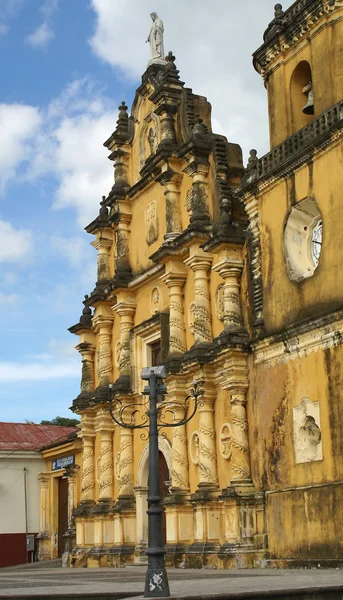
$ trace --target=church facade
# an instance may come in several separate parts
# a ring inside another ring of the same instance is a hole
[[[343,228],[339,225],[342,206],[343,42],[343,5],[339,0],[297,0],[285,13],[278,4],[261,46],[254,54],[254,65],[264,80],[268,92],[271,151],[260,160],[252,149],[247,167],[243,168],[241,147],[212,132],[210,103],[182,83],[171,52],[164,61],[151,60],[136,92],[130,116],[125,102],[120,106],[117,127],[105,143],[114,164],[114,184],[108,196],[103,198],[98,216],[86,228],[97,251],[97,280],[94,290],[85,299],[82,317],[69,331],[77,336],[82,362],[81,390],[72,407],[81,418],[82,461],[80,495],[74,512],[76,539],[71,559],[72,565],[107,566],[144,562],[147,536],[148,443],[140,433],[116,426],[109,415],[109,387],[125,406],[140,400],[143,384],[140,375],[142,367],[164,364],[169,372],[166,381],[169,402],[175,402],[176,415],[195,378],[203,391],[197,415],[185,426],[167,429],[159,444],[167,565],[233,567],[335,565],[342,557],[343,437],[340,421],[343,353],[342,267]]]

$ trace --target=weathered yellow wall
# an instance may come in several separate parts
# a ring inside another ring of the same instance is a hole
[[[307,165],[295,172],[294,177],[278,181],[275,186],[264,193],[261,202],[260,211],[264,307],[264,318],[266,331],[271,332],[283,329],[292,323],[338,307],[342,302],[343,271],[341,267],[340,253],[336,250],[343,247],[343,229],[337,226],[341,218],[341,191],[343,187],[343,147],[338,145],[316,159],[313,164]],[[292,205],[307,197],[313,197],[323,218],[323,243],[318,267],[313,276],[298,283],[290,281],[287,274],[283,244],[284,230]]]

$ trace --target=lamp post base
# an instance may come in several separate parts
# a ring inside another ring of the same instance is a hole
[[[145,598],[162,597],[169,597],[170,593],[168,580],[167,573],[165,568],[148,568],[146,575],[144,595]]]

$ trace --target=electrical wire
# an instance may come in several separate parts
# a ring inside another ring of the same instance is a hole
[[[1,494],[0,497],[1,498],[12,489],[12,488],[19,480],[21,476],[21,473],[19,476],[6,491]]]

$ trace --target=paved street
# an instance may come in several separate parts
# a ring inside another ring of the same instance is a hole
[[[343,570],[273,570],[233,570],[229,571],[168,569],[171,594],[173,598],[185,597],[190,599],[202,597],[213,598],[218,594],[223,598],[254,597],[267,597],[274,592],[281,591],[280,598],[285,598],[287,590],[313,590],[329,587],[337,592],[329,597],[341,599],[343,592]],[[57,568],[46,568],[0,569],[0,598],[70,598],[94,598],[98,600],[113,598],[122,598],[135,595],[140,598],[144,587],[145,567],[127,567],[123,569],[65,569]]]

